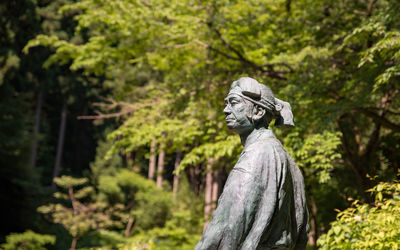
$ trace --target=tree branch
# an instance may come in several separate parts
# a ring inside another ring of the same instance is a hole
[[[125,115],[129,114],[133,112],[133,110],[126,110],[121,112],[106,114],[99,112],[101,111],[96,111],[94,112],[98,114],[96,115],[78,116],[77,119],[80,120],[96,120],[114,118],[118,118],[124,115]]]
[[[376,124],[374,130],[371,134],[366,147],[364,155],[369,159],[367,160],[371,160],[372,155],[373,157],[373,152],[375,152],[377,148],[379,140],[380,134],[381,124]]]
[[[263,71],[263,68],[255,63],[250,61],[243,56],[238,50],[233,47],[227,42],[223,39],[222,35],[219,30],[212,26],[212,30],[216,33],[219,39],[227,49],[231,51],[238,56],[238,59],[244,63],[256,69]]]
[[[240,51],[229,44],[223,37],[220,31],[212,25],[212,21],[210,21],[209,28],[216,34],[218,38],[222,43],[228,50],[233,52],[237,57],[235,57],[228,55],[228,54],[216,49],[213,47],[209,46],[210,49],[230,59],[239,61],[243,64],[248,66],[256,70],[261,71],[263,75],[282,80],[286,80],[285,74],[293,72],[293,70],[288,64],[284,63],[269,64],[263,65],[262,66],[255,63],[246,58]],[[284,66],[289,69],[289,72],[283,71],[276,71],[273,66]],[[267,66],[267,69],[263,68]]]
[[[354,109],[360,112],[369,117],[372,118],[375,123],[380,124],[385,127],[397,132],[400,132],[400,125],[398,125],[379,115],[367,109],[358,107]]]
[[[73,212],[74,215],[77,215],[78,211],[77,210],[76,201],[74,197],[73,190],[73,189],[74,188],[70,187],[68,189],[68,194],[72,204]]]
[[[393,115],[397,116],[400,115],[400,112],[396,112],[388,109],[389,110],[385,110],[385,113],[389,115]],[[368,108],[364,108],[369,110],[371,111],[375,111],[379,113],[381,111],[383,111],[383,109],[376,107],[366,107]]]
[[[342,136],[340,138],[345,152],[348,156],[349,162],[349,164],[348,164],[356,177],[356,180],[359,186],[362,186],[363,181],[362,178],[361,174],[356,166],[357,166],[358,160],[357,154],[352,152],[351,145],[349,141],[348,136],[344,136],[346,133],[345,124],[343,124],[342,117],[343,119],[345,115],[350,115],[348,114],[343,114],[337,121],[338,127],[341,132],[342,132]]]
[[[286,6],[286,11],[289,13],[291,10],[291,0],[286,0],[286,4],[285,8]]]
[[[378,0],[371,0],[369,4],[368,3],[367,12],[367,16],[371,16],[373,9],[373,7],[377,1]]]
[[[83,119],[97,120],[104,119],[115,118],[119,118],[125,115],[129,115],[133,113],[137,110],[143,108],[154,105],[157,101],[156,100],[152,100],[145,102],[138,102],[134,104],[122,101],[116,101],[111,98],[103,98],[104,100],[110,102],[108,103],[94,103],[93,106],[96,106],[105,111],[109,111],[113,109],[120,108],[120,111],[112,113],[104,113],[98,110],[94,111],[97,115],[91,115],[79,116],[76,118],[80,120]],[[159,97],[157,96],[156,95],[155,99]]]

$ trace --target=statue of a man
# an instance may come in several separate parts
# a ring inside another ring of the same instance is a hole
[[[271,120],[275,118],[277,126],[294,126],[293,117],[289,103],[276,99],[269,88],[253,79],[248,77],[243,77],[233,82],[227,97],[224,111],[228,128],[239,134],[244,148],[236,164],[230,174],[219,199],[217,207],[210,222],[207,226],[200,241],[196,246],[195,250],[212,249],[225,249],[230,250],[241,249],[245,250],[258,249],[305,249],[308,238],[308,214],[306,203],[303,177],[299,169],[272,131],[268,127]]]

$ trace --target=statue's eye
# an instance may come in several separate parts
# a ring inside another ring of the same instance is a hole
[[[232,106],[240,103],[241,102],[240,99],[234,97],[230,97],[230,98],[225,99],[225,106],[231,105]]]
[[[240,101],[236,99],[231,99],[230,102],[231,105],[238,104]]]

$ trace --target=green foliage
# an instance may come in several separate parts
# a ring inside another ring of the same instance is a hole
[[[106,203],[99,201],[88,201],[89,197],[94,191],[93,187],[89,186],[81,187],[80,186],[87,184],[88,180],[85,178],[76,178],[69,176],[63,176],[59,178],[55,178],[54,182],[60,187],[66,189],[67,193],[60,192],[56,192],[53,197],[64,200],[63,202],[55,203],[41,206],[37,209],[41,213],[50,215],[51,221],[62,224],[65,229],[70,233],[74,240],[78,240],[81,236],[86,234],[91,231],[116,227],[122,227],[122,222],[112,219],[122,209],[117,206],[110,206]]]
[[[194,247],[200,239],[201,235],[203,222],[201,214],[203,208],[202,205],[202,201],[191,191],[189,189],[187,180],[182,175],[180,182],[179,191],[173,205],[171,214],[163,227],[155,227],[148,230],[141,230],[128,239],[128,243],[121,245],[119,249],[138,249],[142,248],[149,249],[193,249]]]
[[[396,4],[391,4],[389,2],[383,4],[382,8],[378,9],[376,15],[366,20],[350,34],[344,39],[343,46],[353,46],[356,44],[362,44],[367,39],[374,43],[373,45],[365,49],[361,52],[361,56],[358,67],[362,68],[364,67],[370,70],[377,70],[378,74],[375,79],[375,83],[372,90],[376,91],[380,88],[384,88],[384,85],[389,85],[389,81],[394,81],[400,74],[400,66],[399,62],[400,52],[400,46],[399,31],[395,29],[391,30],[389,27],[396,24],[399,20],[399,19],[395,13],[399,10],[399,6]]]
[[[69,15],[59,15],[57,11],[60,6],[73,2],[66,0],[44,1],[23,0],[18,2],[13,0],[0,2],[0,130],[0,169],[1,187],[0,204],[8,204],[0,209],[1,221],[0,229],[1,241],[5,240],[5,236],[11,232],[22,232],[29,229],[42,233],[50,233],[57,236],[56,249],[66,249],[64,242],[69,239],[67,233],[58,225],[51,225],[35,210],[39,205],[49,202],[52,190],[47,186],[51,184],[60,122],[59,120],[62,103],[66,100],[68,105],[66,138],[64,142],[64,150],[62,160],[62,173],[75,173],[80,176],[83,168],[86,168],[93,157],[96,133],[90,121],[77,121],[76,116],[92,112],[89,103],[98,100],[99,92],[103,95],[107,93],[105,89],[99,88],[100,79],[86,78],[72,73],[65,68],[53,65],[45,69],[42,68],[43,63],[50,54],[50,50],[43,47],[31,49],[29,55],[23,54],[22,50],[29,40],[40,34],[53,35],[68,41],[76,41],[81,38],[73,34],[74,23]],[[87,88],[88,83],[93,84]]]
[[[240,153],[243,147],[240,142],[240,138],[237,135],[233,136],[231,135],[223,139],[213,142],[205,143],[200,146],[195,148],[187,154],[180,164],[179,168],[177,169],[177,173],[186,167],[191,165],[195,165],[206,161],[211,158],[215,159],[217,161],[214,165],[220,165],[218,162],[220,159],[226,161],[230,158],[236,159]],[[226,162],[221,164],[226,164]],[[225,157],[225,159],[222,158]]]
[[[72,86],[89,86],[92,91],[98,83],[104,89],[112,89],[111,103],[100,104],[98,114],[115,112],[121,126],[109,134],[106,142],[100,143],[95,161],[91,166],[92,172],[87,175],[94,185],[92,198],[97,202],[118,207],[119,227],[101,231],[105,237],[117,239],[123,226],[128,235],[131,229],[123,221],[134,220],[133,235],[138,243],[153,247],[177,248],[190,243],[184,234],[197,235],[185,226],[177,225],[177,221],[188,207],[172,212],[174,207],[170,192],[156,189],[154,184],[140,175],[145,172],[150,146],[153,140],[166,152],[168,158],[179,150],[183,157],[176,172],[185,173],[213,158],[215,168],[232,166],[241,149],[239,138],[229,133],[224,125],[223,102],[231,81],[245,75],[252,76],[271,87],[277,97],[288,101],[292,104],[297,126],[293,132],[282,131],[277,133],[294,159],[303,170],[310,201],[315,201],[311,216],[322,232],[328,230],[327,225],[333,214],[332,207],[345,202],[343,198],[353,194],[368,201],[365,190],[373,186],[374,181],[367,180],[366,173],[390,179],[393,169],[398,169],[398,135],[400,130],[399,107],[400,3],[392,0],[372,1],[285,0],[215,1],[208,0],[195,2],[187,0],[108,1],[82,0],[64,5],[56,15],[58,19],[73,15],[76,26],[70,28],[75,32],[73,36],[62,32],[43,32],[25,45],[24,52],[32,53],[38,45],[49,47],[53,52],[45,63],[48,71],[56,65],[63,65],[82,77],[78,82],[62,78],[61,93],[74,93]],[[0,58],[7,71],[16,67],[17,62],[12,53],[6,59]],[[75,193],[81,198],[81,204],[86,204],[92,191],[88,188]],[[127,168],[119,155],[133,154],[133,159],[127,160],[134,171]],[[64,179],[64,186],[73,185],[74,180]],[[67,193],[57,193],[56,197],[69,199]],[[70,94],[78,100],[80,95]],[[97,210],[106,213],[103,208]]]
[[[339,213],[336,221],[331,224],[331,228],[326,234],[322,235],[318,241],[318,245],[323,249],[398,249],[400,246],[400,225],[398,215],[400,212],[400,182],[391,183],[381,182],[369,191],[375,195],[375,203],[370,205],[361,203],[357,200],[354,201],[351,207]]]
[[[49,235],[38,234],[32,231],[29,230],[23,233],[13,233],[7,236],[6,239],[6,243],[5,243],[1,245],[2,249],[7,250],[12,250],[16,249],[27,250],[32,249],[43,250],[47,249],[45,245],[53,245],[55,242],[55,236]]]
[[[109,139],[121,138],[114,143],[113,147],[109,153],[117,152],[122,148],[130,152],[141,147],[149,146],[153,138],[158,138],[158,142],[164,144],[170,141],[175,145],[181,146],[189,143],[193,143],[194,138],[198,137],[201,133],[196,120],[183,121],[178,119],[163,119],[159,122],[156,116],[145,116],[146,121],[143,121],[143,114],[135,114],[124,123],[120,128],[109,135]],[[173,150],[177,148],[170,147],[169,150]],[[154,118],[154,121],[149,119]]]
[[[129,243],[121,247],[120,249],[158,249],[163,250],[172,249],[193,249],[202,236],[199,234],[193,235],[187,232],[184,228],[178,227],[174,224],[174,217],[172,221],[168,221],[164,228],[155,228],[144,233],[137,235],[131,239]],[[187,216],[186,214],[182,216]]]
[[[108,201],[112,203],[121,204],[125,204],[129,212],[135,219],[135,228],[146,230],[157,226],[162,227],[170,214],[172,203],[172,197],[171,193],[158,189],[153,181],[149,180],[138,174],[126,169],[122,169],[113,176],[100,176],[98,187],[101,193],[105,194]]]
[[[76,178],[69,176],[61,176],[63,177],[58,177],[54,178],[54,181],[57,185],[58,186],[63,188],[66,189],[72,188],[76,186],[80,186],[85,184],[88,182],[87,178]]]
[[[93,184],[98,185],[99,180],[100,176],[105,175],[114,175],[118,170],[123,167],[123,163],[121,157],[117,154],[113,154],[106,158],[105,156],[114,143],[110,140],[99,141],[96,149],[96,153],[94,161],[90,165],[90,172],[88,176]]]
[[[299,167],[303,169],[307,174],[307,182],[311,182],[316,178],[315,182],[320,183],[326,183],[331,178],[330,173],[334,168],[334,162],[341,157],[340,153],[338,151],[338,147],[340,144],[340,138],[341,134],[337,132],[335,133],[325,131],[321,134],[314,134],[307,137],[303,140],[298,132],[291,133],[286,137],[284,142],[290,146],[287,149]]]

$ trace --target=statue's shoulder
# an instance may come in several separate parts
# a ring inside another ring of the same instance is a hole
[[[260,155],[267,157],[271,155],[278,154],[281,158],[286,156],[287,153],[283,147],[281,143],[275,136],[272,130],[265,130],[260,132],[257,136],[257,138],[252,140],[251,144],[245,145],[244,151],[243,151],[242,155],[246,155],[246,159],[248,157],[253,158],[255,157],[260,159]]]
[[[258,153],[265,154],[272,153],[276,151],[280,153],[286,152],[285,151],[280,141],[275,137],[266,137],[264,138],[260,138],[258,139],[251,145],[245,150],[248,152]]]
[[[256,140],[256,144],[258,144],[258,146],[263,146],[267,148],[270,148],[283,149],[283,147],[279,139],[278,140],[272,131],[273,130],[267,130],[263,133],[262,133],[260,137]]]

